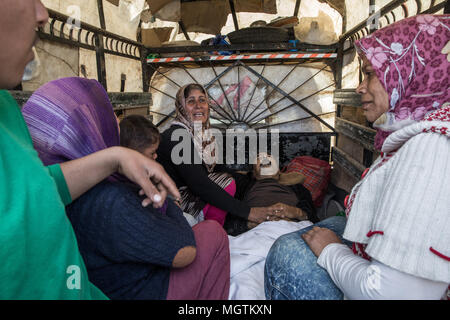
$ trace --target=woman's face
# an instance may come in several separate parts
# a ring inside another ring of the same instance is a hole
[[[208,121],[209,115],[209,106],[207,102],[207,98],[205,94],[201,90],[193,89],[189,93],[186,99],[186,108],[187,116],[194,122],[200,122],[204,124]]]
[[[367,58],[363,56],[363,61],[362,70],[364,74],[364,79],[355,91],[361,95],[361,99],[365,117],[369,122],[373,122],[377,120],[381,115],[389,110],[389,99],[388,94],[381,83],[376,74],[371,64]]]
[[[0,3],[0,41],[1,45],[0,56],[0,88],[10,89],[19,84],[22,78],[24,70],[27,64],[35,58],[31,48],[36,44],[37,38],[36,29],[45,25],[48,19],[48,12],[39,0],[2,0]]]

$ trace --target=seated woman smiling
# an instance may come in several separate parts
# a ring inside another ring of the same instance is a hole
[[[181,87],[176,96],[176,118],[168,129],[161,134],[161,141],[157,152],[159,161],[175,182],[181,194],[181,204],[182,210],[200,220],[204,218],[215,220],[224,225],[227,213],[240,218],[252,225],[256,225],[264,221],[278,219],[275,209],[270,207],[250,207],[245,203],[234,198],[236,190],[236,184],[230,171],[222,164],[217,163],[218,152],[215,139],[210,130],[210,109],[207,91],[200,85],[194,83]],[[188,140],[186,149],[179,149],[178,144],[182,143],[186,146],[185,140]]]

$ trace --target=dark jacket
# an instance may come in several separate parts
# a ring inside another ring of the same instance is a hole
[[[201,200],[240,218],[247,219],[250,212],[250,207],[245,203],[234,198],[208,178],[208,172],[205,166],[201,162],[200,157],[196,151],[192,140],[190,140],[191,153],[190,157],[186,157],[187,161],[176,165],[172,160],[172,152],[177,145],[183,140],[183,137],[176,141],[172,141],[172,134],[177,129],[187,130],[180,126],[173,125],[161,134],[160,144],[157,153],[157,160],[163,167],[176,184],[178,188],[185,186],[195,195],[200,197]],[[223,165],[217,164],[214,169],[214,172],[231,172]],[[183,159],[183,150],[176,148],[175,152],[180,151],[178,155]]]

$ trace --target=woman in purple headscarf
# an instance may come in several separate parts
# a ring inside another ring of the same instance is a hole
[[[228,238],[221,226],[213,221],[205,221],[191,228],[180,210],[171,199],[156,208],[141,205],[145,196],[141,196],[140,187],[120,174],[108,176],[66,207],[67,214],[74,229],[80,252],[85,262],[90,281],[111,299],[227,299],[229,287],[229,259]],[[119,128],[113,109],[106,92],[97,81],[80,78],[65,78],[48,83],[37,90],[30,98],[22,110],[36,150],[45,165],[75,161],[112,148],[131,150],[119,147]]]
[[[270,251],[266,261],[266,296],[270,299],[369,299],[438,299],[443,297],[450,282],[450,187],[450,93],[449,89],[450,63],[450,15],[420,15],[403,20],[377,31],[355,44],[363,63],[364,80],[356,90],[361,94],[364,112],[368,121],[373,122],[376,129],[375,147],[381,151],[381,155],[366,172],[353,189],[346,203],[347,218],[335,217],[322,221],[315,226],[279,238]]]

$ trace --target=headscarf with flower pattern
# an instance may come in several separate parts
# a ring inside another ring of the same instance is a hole
[[[450,82],[450,15],[420,15],[407,18],[381,29],[355,43],[359,54],[365,55],[372,65],[377,75],[389,96],[389,110],[378,120],[373,124],[377,131],[375,139],[375,147],[380,151],[383,143],[389,134],[412,123],[423,120],[426,116],[439,109],[450,100],[449,86]]]
[[[202,161],[208,172],[212,172],[216,163],[216,143],[215,138],[212,134],[210,128],[210,114],[208,108],[208,119],[204,125],[194,123],[186,110],[186,104],[185,91],[190,89],[191,84],[183,86],[177,91],[175,104],[176,114],[175,120],[170,125],[178,125],[183,127],[188,130],[192,137],[196,149],[202,157]],[[209,105],[208,93],[204,87],[199,84],[195,84],[194,89],[198,89],[205,93],[208,105]]]

